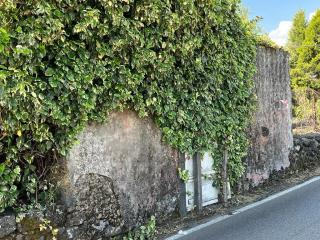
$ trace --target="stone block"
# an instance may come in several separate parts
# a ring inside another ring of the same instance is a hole
[[[15,215],[11,214],[6,215],[0,216],[0,238],[3,238],[14,232],[16,230],[16,226]]]

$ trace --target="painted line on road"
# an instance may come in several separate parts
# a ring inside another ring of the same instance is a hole
[[[167,240],[176,240],[181,238],[192,233],[217,223],[225,220],[235,215],[256,207],[273,200],[291,192],[317,181],[320,180],[320,176],[317,176],[303,183],[297,185],[288,189],[275,194],[268,197],[264,199],[241,208],[236,210],[230,215],[226,215],[220,216],[216,218],[205,223],[201,224],[197,226],[183,231],[181,229],[177,234],[166,239]]]

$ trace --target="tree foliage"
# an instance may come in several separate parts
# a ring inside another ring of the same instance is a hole
[[[320,37],[319,39],[320,33],[320,10],[318,10],[313,18],[312,18],[305,31],[305,37],[303,41],[301,46],[297,50],[298,58],[296,66],[291,70],[292,76],[292,81],[294,86],[301,87],[307,87],[317,91],[320,89]]]
[[[255,42],[250,23],[242,19],[238,14],[239,0],[142,0],[93,0],[87,1],[65,0],[8,0],[0,3],[0,116],[1,122],[0,209],[13,205],[16,199],[24,197],[33,198],[36,186],[33,180],[38,177],[36,168],[40,160],[51,161],[56,156],[66,154],[78,134],[89,121],[104,122],[109,112],[126,108],[135,109],[141,117],[152,116],[162,132],[166,142],[182,151],[190,152],[208,150],[215,152],[216,159],[220,160],[220,146],[228,146],[230,153],[230,171],[232,182],[243,173],[242,158],[246,152],[247,142],[245,132],[252,107],[252,76],[254,72],[255,56]]]
[[[290,33],[288,46],[291,53],[291,64],[292,68],[290,72],[292,80],[292,86],[295,93],[296,105],[294,109],[297,117],[304,120],[308,120],[312,119],[313,121],[314,128],[317,128],[317,120],[318,104],[320,85],[320,43],[319,39],[320,33],[320,10],[318,10],[313,18],[306,24],[304,13],[300,11],[295,17],[293,28]],[[306,95],[301,95],[302,92]]]
[[[305,32],[307,25],[306,16],[305,18],[305,13],[303,10],[299,10],[295,15],[293,19],[292,27],[289,32],[289,37],[286,46],[289,51],[291,55],[290,62],[292,68],[296,65],[298,58],[297,50],[302,44],[305,38]]]

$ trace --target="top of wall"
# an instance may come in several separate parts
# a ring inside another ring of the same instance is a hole
[[[281,50],[288,53],[288,52],[284,47],[280,46],[271,39],[266,35],[257,35],[256,38],[256,40],[258,44],[258,46],[268,48],[277,50]]]
[[[277,47],[270,46],[268,45],[258,44],[257,48],[261,50],[268,51],[271,53],[276,54],[280,54],[288,58],[290,57],[290,53],[285,49],[284,48],[279,46]]]

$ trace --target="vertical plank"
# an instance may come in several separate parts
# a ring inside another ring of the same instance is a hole
[[[228,201],[228,178],[227,173],[228,155],[228,151],[225,149],[223,153],[222,171],[222,202],[225,203]]]
[[[179,201],[179,213],[181,217],[185,217],[187,214],[186,197],[186,183],[182,180],[179,177],[179,181],[180,187],[179,185],[180,190]],[[185,154],[181,152],[179,152],[179,157],[178,166],[181,170],[185,170]]]
[[[194,203],[196,206],[197,211],[198,213],[202,211],[202,190],[201,171],[201,158],[199,153],[195,153],[193,157],[193,165],[194,183]]]

